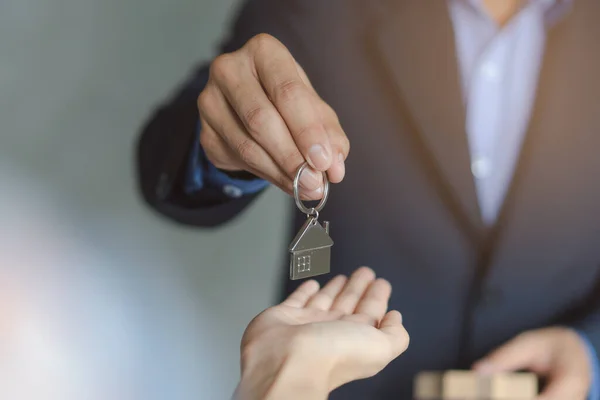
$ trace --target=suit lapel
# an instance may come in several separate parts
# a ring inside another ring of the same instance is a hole
[[[415,129],[418,141],[424,150],[424,159],[430,169],[443,198],[463,228],[476,237],[482,226],[480,213],[473,179],[470,170],[470,158],[465,126],[465,112],[460,84],[453,29],[445,1],[437,0],[396,2],[386,5],[383,19],[377,23],[374,39],[384,70],[396,87],[401,111],[406,111]]]
[[[564,198],[567,205],[569,196],[583,195],[585,184],[586,165],[593,170],[600,142],[596,130],[599,122],[600,82],[596,78],[600,70],[600,46],[596,43],[600,35],[600,3],[596,0],[575,0],[570,14],[549,32],[530,128],[524,143],[520,158],[497,224],[497,234],[507,234],[506,230],[516,229],[523,230],[523,215],[531,216],[526,220],[540,227],[550,224],[563,230],[569,229],[574,212],[586,212],[586,210],[556,210],[541,221],[531,221],[531,217],[539,213],[530,207],[538,208],[542,203],[548,209],[554,201],[544,203],[544,197],[550,196],[554,199]]]
[[[477,242],[484,231],[469,162],[470,158],[465,125],[465,111],[462,98],[453,29],[445,1],[396,1],[386,3],[382,17],[375,28],[374,43],[385,72],[395,86],[399,102],[399,112],[405,111],[414,125],[417,139],[425,151],[425,161],[432,171],[432,176],[449,208],[460,224]],[[600,83],[591,80],[593,70],[600,71],[600,48],[595,42],[600,36],[600,3],[596,0],[575,0],[570,15],[549,32],[532,118],[515,172],[491,240],[508,226],[519,192],[527,189],[529,177],[539,173],[547,175],[547,171],[532,171],[530,157],[541,158],[539,142],[557,143],[576,140],[577,134],[584,132],[598,111],[594,107],[600,97]],[[546,166],[550,171],[556,163],[545,159]]]

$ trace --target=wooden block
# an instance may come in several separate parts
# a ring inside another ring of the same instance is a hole
[[[448,371],[444,373],[442,380],[442,399],[447,400],[480,400],[485,394],[485,390],[479,386],[481,386],[481,381],[477,375],[469,371]]]
[[[530,400],[535,399],[538,393],[538,382],[535,374],[525,373],[508,373],[491,376],[481,376],[471,371],[464,371],[453,370],[442,372],[424,372],[417,375],[414,384],[414,400]]]
[[[413,392],[415,400],[441,400],[442,396],[442,381],[443,373],[439,372],[422,372],[415,377],[414,388]]]
[[[508,374],[499,374],[492,377],[490,388],[491,399],[496,400],[528,400],[535,399],[538,393],[538,380],[536,374],[526,373],[512,373]]]

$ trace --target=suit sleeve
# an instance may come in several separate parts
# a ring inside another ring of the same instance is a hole
[[[160,214],[178,223],[195,226],[212,227],[228,222],[250,205],[260,194],[263,190],[251,190],[232,196],[217,185],[205,185],[190,189],[190,165],[198,153],[198,123],[197,98],[207,82],[209,73],[209,62],[196,69],[184,83],[162,104],[153,113],[143,128],[136,147],[136,163],[138,187],[144,202]],[[290,15],[288,3],[275,0],[251,0],[244,3],[236,19],[229,37],[220,48],[220,53],[232,52],[240,48],[251,38],[260,33],[268,33],[276,37],[289,47],[291,46],[291,34],[285,21],[284,15]],[[218,176],[219,172],[209,165],[205,165],[207,176]],[[227,182],[227,176],[220,175],[222,181]]]
[[[591,379],[592,377],[591,385],[588,396],[588,400],[600,400],[600,360],[593,345],[591,343],[588,337],[583,332],[578,332],[581,338],[585,344],[588,354],[589,360],[591,364]]]
[[[600,400],[600,361],[598,357],[600,354],[600,279],[596,284],[591,296],[577,312],[569,313],[566,325],[573,327],[579,333],[586,345],[592,369],[592,385],[588,400]]]

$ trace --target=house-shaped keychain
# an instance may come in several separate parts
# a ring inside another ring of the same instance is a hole
[[[317,219],[313,217],[309,217],[296,236],[290,245],[289,250],[291,254],[290,267],[290,279],[294,280],[307,278],[331,272],[330,271],[331,248],[334,242],[329,235],[329,224],[326,220],[322,226]]]

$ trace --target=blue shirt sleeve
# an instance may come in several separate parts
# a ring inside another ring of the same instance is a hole
[[[227,198],[238,198],[244,195],[257,193],[265,188],[269,185],[268,181],[262,179],[246,180],[234,179],[216,168],[207,158],[200,144],[201,125],[199,121],[197,126],[197,130],[193,147],[188,162],[187,173],[185,181],[185,193],[192,194],[198,192],[207,187],[212,187],[220,189]]]
[[[592,384],[589,393],[588,400],[600,400],[600,361],[597,353],[595,349],[590,342],[587,336],[578,330],[578,333],[586,345],[588,351],[589,357],[592,363]]]

